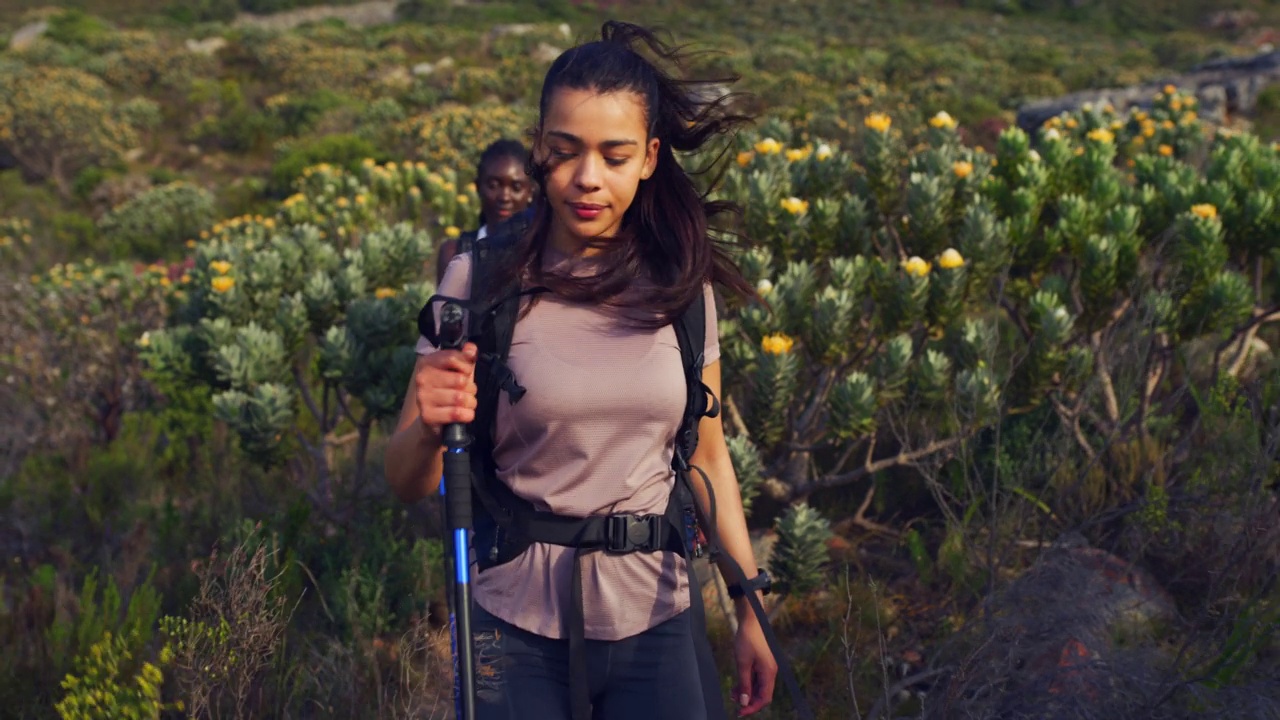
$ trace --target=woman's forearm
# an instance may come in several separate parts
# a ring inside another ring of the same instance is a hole
[[[443,467],[442,451],[443,445],[440,434],[425,426],[417,416],[407,422],[403,422],[389,440],[385,452],[385,475],[394,493],[404,502],[415,502],[437,490]]]
[[[715,504],[715,517],[714,528],[718,536],[722,552],[734,561],[741,569],[747,579],[753,578],[759,569],[749,535],[739,485],[727,452],[722,457],[711,460],[703,468],[711,483]],[[707,517],[710,509],[704,479],[694,470],[693,479],[694,492],[703,517]],[[736,579],[726,557],[721,557],[716,559],[723,575],[732,583]],[[738,598],[734,603],[740,619],[752,613],[746,598]]]

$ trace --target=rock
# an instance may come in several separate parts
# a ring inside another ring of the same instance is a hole
[[[1018,126],[1029,132],[1039,127],[1047,120],[1062,113],[1078,110],[1087,103],[1098,105],[1110,103],[1120,113],[1132,108],[1150,108],[1154,95],[1167,84],[1172,84],[1183,92],[1194,93],[1199,104],[1199,115],[1210,122],[1227,123],[1236,114],[1248,114],[1255,110],[1258,94],[1269,85],[1280,84],[1280,52],[1273,51],[1242,58],[1225,58],[1201,64],[1185,74],[1138,86],[1084,91],[1055,98],[1031,102],[1020,108],[1017,118]]]
[[[140,147],[136,148],[133,148],[123,153],[123,159],[129,163],[136,163],[141,159],[144,153],[144,149]]]
[[[406,88],[412,84],[412,76],[409,70],[401,66],[395,66],[387,70],[380,75],[379,80],[384,85],[393,87]]]
[[[490,41],[506,36],[513,35],[518,36],[528,34],[537,30],[538,26],[532,23],[518,23],[516,24],[502,24],[494,26],[488,33],[488,38]]]
[[[23,51],[29,48],[48,30],[49,22],[42,20],[40,21],[31,23],[20,28],[14,32],[10,39],[9,48],[12,51]]]
[[[365,27],[395,23],[397,0],[375,0],[344,6],[324,6],[306,7],[265,15],[246,13],[238,13],[233,26],[253,26],[282,31],[286,31],[304,24],[320,22],[329,19],[337,19],[352,27]]]
[[[1163,652],[1164,626],[1176,618],[1176,605],[1151,574],[1103,550],[1088,547],[1080,537],[1051,548],[1006,590],[986,600],[981,620],[969,629],[974,650],[943,686],[944,697],[960,700],[945,717],[1136,717],[1129,706],[1145,701],[1133,688],[1157,686],[1154,680]],[[1072,707],[1097,708],[1098,714],[1071,715]]]
[[[411,71],[413,75],[422,77],[429,76],[435,72],[435,65],[428,62],[425,62],[414,65]]]
[[[451,56],[447,56],[442,58],[435,63],[435,71],[444,71],[452,69],[456,64],[454,60]]]
[[[539,44],[530,54],[530,58],[535,62],[543,64],[549,64],[553,62],[563,53],[562,49],[555,47],[544,42]]]
[[[567,23],[562,23],[557,27],[562,37],[567,40],[571,39],[571,26]]]
[[[228,45],[228,41],[224,38],[219,36],[214,36],[203,40],[199,40],[190,38],[185,41],[186,48],[192,53],[202,55],[213,55]]]
[[[1242,30],[1251,27],[1259,21],[1258,13],[1250,10],[1229,10],[1215,12],[1210,15],[1207,22],[1209,28],[1215,30],[1221,30],[1230,32]]]

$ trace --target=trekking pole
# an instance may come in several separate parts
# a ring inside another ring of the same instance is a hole
[[[453,684],[456,717],[462,717],[461,697],[456,679],[457,635],[455,601],[455,569],[453,537],[449,528],[449,519],[446,496],[446,483],[442,473],[439,489],[443,558],[445,571],[444,575],[451,655],[454,659],[455,680]]]
[[[445,509],[447,529],[452,535],[454,642],[455,698],[459,720],[475,720],[475,688],[474,651],[471,629],[471,606],[469,533],[472,523],[470,464],[468,449],[471,439],[464,423],[451,423],[444,427],[443,436],[445,451],[443,458],[444,471],[442,481],[445,487]],[[446,302],[440,312],[440,348],[460,349],[464,341],[464,316],[462,306],[453,302]]]

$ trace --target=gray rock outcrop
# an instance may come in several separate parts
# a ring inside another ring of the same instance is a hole
[[[1167,85],[1173,85],[1183,92],[1195,95],[1199,104],[1198,111],[1202,118],[1215,123],[1225,123],[1237,115],[1249,115],[1255,109],[1259,93],[1268,86],[1280,83],[1280,50],[1242,58],[1226,58],[1205,63],[1184,74],[1137,86],[1083,91],[1055,98],[1031,102],[1020,108],[1017,118],[1017,125],[1027,131],[1035,130],[1047,120],[1062,113],[1077,110],[1090,103],[1096,106],[1111,104],[1120,112],[1133,108],[1146,108],[1152,106],[1154,95]]]

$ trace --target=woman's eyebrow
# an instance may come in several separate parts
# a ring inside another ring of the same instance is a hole
[[[577,136],[567,132],[555,130],[552,130],[547,132],[549,136],[555,137],[577,145],[585,145],[584,141]],[[618,147],[631,146],[638,146],[640,142],[630,139],[615,139],[603,141],[601,145],[603,148],[610,149]]]

